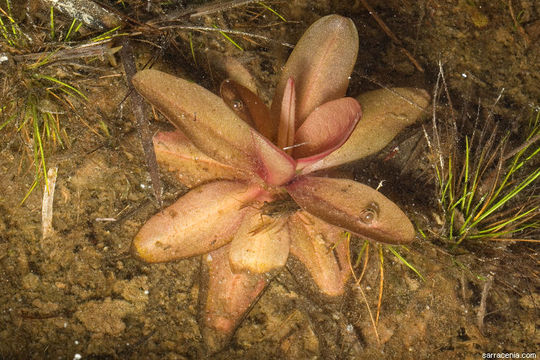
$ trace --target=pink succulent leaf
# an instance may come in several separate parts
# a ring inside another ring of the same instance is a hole
[[[336,166],[363,158],[379,151],[389,143],[401,130],[419,120],[429,104],[430,96],[425,90],[412,88],[393,88],[372,91],[362,94],[357,98],[363,109],[362,118],[347,141],[335,151],[304,169],[305,173]]]
[[[289,254],[290,238],[286,217],[274,217],[263,215],[259,212],[255,212],[246,217],[236,234],[231,243],[229,254],[230,265],[234,272],[247,271],[253,273],[265,273],[284,266]]]
[[[347,179],[328,178],[305,176],[297,179],[286,187],[290,195],[302,209],[333,225],[337,226],[356,234],[379,242],[393,244],[402,244],[411,242],[415,236],[415,231],[411,222],[398,206],[379,192],[366,185]]]
[[[252,135],[258,166],[256,172],[268,185],[281,185],[291,180],[295,174],[296,162],[288,155],[277,147],[266,138],[253,130],[251,135]]]
[[[349,137],[361,116],[361,110],[360,106],[356,100],[350,97],[346,97],[328,102],[315,109],[297,131],[295,135],[295,144],[298,145],[294,150],[294,157],[296,159],[314,156],[323,153],[326,155],[340,147]]]
[[[219,97],[198,85],[183,79],[155,70],[143,70],[134,76],[132,82],[137,91],[159,110],[180,130],[184,133],[197,148],[215,160],[240,169],[252,170],[254,166],[251,134],[252,128],[238,117]]]
[[[240,118],[253,127],[264,136],[271,140],[276,138],[277,125],[271,123],[271,119],[268,107],[265,104],[256,94],[249,89],[234,81],[229,79],[222,82],[220,89],[221,96],[224,101]]]
[[[290,56],[284,68],[274,96],[271,111],[272,116],[279,116],[287,82],[290,77],[295,78],[297,95],[296,114],[296,127],[298,128],[309,114],[317,107],[329,101],[343,97],[347,89],[350,75],[355,63],[358,50],[358,33],[352,20],[336,15],[330,15],[320,19],[310,26],[298,42]]]
[[[294,143],[295,131],[295,121],[296,97],[294,80],[291,76],[287,81],[283,97],[279,121],[277,144],[278,147],[284,150],[287,154],[291,155],[293,151],[291,147]]]
[[[220,247],[231,241],[239,227],[245,215],[256,210],[248,205],[255,199],[264,195],[264,190],[255,185],[247,185],[237,181],[227,181],[223,180],[203,185],[191,190],[172,205],[158,213],[145,223],[136,236],[132,244],[132,252],[135,257],[147,262],[165,262],[189,257],[205,253]]]
[[[267,284],[267,280],[264,275],[245,272],[233,273],[229,263],[229,258],[228,254],[230,246],[228,245],[211,252],[203,257],[203,270],[201,288],[199,295],[199,302],[202,308],[202,313],[200,317],[202,336],[211,354],[217,351],[226,345],[251,306],[257,299]]]
[[[189,187],[193,187],[217,179],[226,179],[230,180],[239,179],[249,179],[253,176],[250,173],[219,162],[213,159],[202,152],[192,143],[178,130],[171,132],[160,132],[155,135],[153,139],[156,156],[159,163],[170,171],[175,171],[180,182]]]
[[[331,225],[304,211],[299,211],[290,217],[289,224],[291,235],[291,245],[290,250],[291,254],[304,264],[318,287],[325,295],[332,296],[337,296],[342,295],[345,289],[345,285],[351,274],[347,253],[347,246],[344,229]]]

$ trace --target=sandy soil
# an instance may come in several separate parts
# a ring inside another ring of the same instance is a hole
[[[93,74],[81,83],[90,100],[82,111],[88,126],[75,118],[65,125],[72,145],[51,157],[49,166],[58,165],[52,236],[43,240],[41,224],[42,189],[36,189],[21,206],[20,202],[33,182],[33,169],[29,169],[28,148],[20,136],[0,130],[0,359],[74,359],[78,353],[85,359],[194,359],[206,356],[197,321],[200,259],[196,258],[171,263],[147,265],[130,257],[130,242],[143,223],[158,211],[129,105],[123,101],[127,92],[120,67],[102,60],[100,76]],[[483,353],[528,353],[538,351],[538,245],[524,242],[501,247],[498,243],[471,244],[451,253],[442,238],[432,235],[398,251],[424,275],[424,282],[384,247],[384,289],[376,335],[366,303],[374,317],[377,311],[380,278],[379,259],[374,245],[360,291],[352,286],[345,297],[334,303],[321,299],[290,274],[291,263],[274,280],[240,326],[230,345],[213,358],[355,359],[360,358],[413,359],[446,358],[481,359]],[[353,18],[360,33],[360,54],[351,82],[351,95],[383,86],[416,86],[431,92],[442,65],[455,108],[459,112],[466,103],[492,105],[503,88],[502,97],[492,111],[510,130],[518,133],[540,103],[539,6],[534,0],[511,1],[519,26],[514,22],[506,1],[369,1],[402,44],[393,43],[358,1],[297,1],[272,5],[292,23],[281,23],[267,11],[265,23],[272,17],[271,37],[294,44],[307,26],[322,15],[336,13]],[[387,182],[381,191],[397,202],[426,234],[434,234],[440,227],[433,183],[416,175],[427,161],[424,155],[403,174],[399,168],[408,154],[402,151],[390,165],[383,160],[395,145],[421,134],[421,127],[412,128],[379,154],[351,168],[360,180],[375,186],[383,177]],[[289,49],[272,45],[257,46],[242,42],[247,51],[241,52],[215,34],[194,34],[196,43],[237,56],[260,80],[269,96]],[[156,67],[187,74],[195,81],[212,88],[212,81],[203,67],[194,64],[185,32],[165,52]],[[245,23],[252,16],[240,8],[199,22],[227,26],[242,25],[241,31],[254,31],[260,22]],[[164,204],[170,204],[187,190],[163,172]],[[142,43],[135,46],[142,64],[156,51]],[[152,130],[171,128],[163,119],[152,122]],[[202,45],[195,50],[200,63],[205,62]],[[100,126],[100,121],[108,129],[109,137]],[[401,50],[407,49],[416,64]],[[262,11],[255,4],[248,9]]]

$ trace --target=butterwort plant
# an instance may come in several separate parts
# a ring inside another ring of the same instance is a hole
[[[364,94],[357,99],[345,96],[358,51],[358,33],[352,20],[336,15],[330,15],[320,19],[309,27],[296,46],[284,67],[270,107],[261,100],[254,89],[240,81],[226,80],[221,85],[221,97],[192,82],[155,70],[142,70],[133,79],[134,87],[176,127],[176,131],[156,134],[154,141],[158,161],[178,173],[180,180],[193,188],[172,205],[156,214],[140,230],[132,243],[132,252],[137,258],[150,263],[174,261],[203,254],[200,326],[204,340],[211,351],[219,350],[228,342],[248,310],[264,289],[271,275],[283,267],[291,255],[301,262],[323,295],[334,298],[343,294],[351,274],[347,255],[346,232],[382,243],[403,244],[411,242],[415,236],[414,226],[398,206],[375,189],[352,180],[325,176],[324,170],[357,160],[380,150],[402,129],[417,120],[430,100],[425,91],[411,88],[379,90]]]

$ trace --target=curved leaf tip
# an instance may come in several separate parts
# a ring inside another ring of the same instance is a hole
[[[349,82],[349,78],[355,64],[358,51],[358,35],[357,30],[352,20],[338,15],[329,15],[318,20],[309,27],[298,42],[285,65],[273,99],[271,113],[274,118],[279,116],[288,79],[292,77],[295,81],[297,97],[296,108],[296,127],[298,128],[310,113],[317,107],[326,102],[340,98],[345,95]]]
[[[398,206],[379,192],[366,185],[351,180],[306,176],[299,178],[287,186],[288,192],[301,208],[327,222],[333,225],[338,226],[358,235],[380,242],[392,244],[402,244],[411,242],[415,236],[415,231],[411,222]]]

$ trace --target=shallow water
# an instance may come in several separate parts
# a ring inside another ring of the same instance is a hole
[[[82,85],[91,101],[81,111],[89,127],[74,118],[67,126],[72,146],[51,156],[50,164],[58,166],[52,236],[43,240],[41,225],[42,189],[34,190],[23,205],[19,204],[33,182],[33,168],[29,169],[28,147],[22,136],[1,130],[0,245],[0,357],[7,359],[31,358],[36,359],[107,358],[179,359],[204,357],[205,351],[197,322],[200,262],[198,258],[163,264],[144,264],[132,258],[128,249],[141,224],[158,211],[128,104],[122,102],[127,91],[121,76],[100,78],[93,73]],[[427,183],[425,149],[414,163],[406,162],[421,133],[420,125],[404,132],[380,154],[347,168],[357,179],[374,187],[382,180],[386,181],[381,191],[398,203],[427,235],[399,252],[423,274],[425,282],[384,249],[384,289],[377,327],[373,326],[370,316],[376,317],[381,276],[378,253],[372,245],[368,266],[360,286],[365,294],[353,288],[335,303],[314,295],[304,279],[295,279],[287,269],[278,274],[239,327],[230,345],[214,358],[325,358],[386,358],[390,359],[479,358],[485,353],[529,353],[537,350],[538,279],[536,275],[537,247],[523,243],[506,246],[490,243],[460,248],[452,254],[436,234],[440,228],[434,183]],[[254,21],[249,11],[263,11],[257,5],[231,10],[196,22],[236,27],[248,33],[270,23],[270,37],[294,44],[307,26],[322,15],[336,13],[353,18],[360,33],[360,51],[349,91],[352,96],[382,86],[414,86],[432,91],[442,66],[456,112],[476,111],[476,104],[482,103],[512,132],[518,135],[540,98],[539,39],[539,7],[533,0],[513,4],[514,17],[520,14],[518,27],[506,2],[481,2],[385,1],[369,1],[400,42],[393,42],[359,2],[318,1],[271,4],[292,23],[283,23],[269,12]],[[241,52],[217,34],[194,34],[197,65],[194,61],[184,32],[159,60],[155,67],[180,73],[210,88],[215,85],[205,68],[203,46],[237,56],[264,85],[262,94],[268,98],[289,50],[279,45],[242,43],[246,50]],[[163,169],[164,204],[170,204],[187,190]],[[136,48],[142,65],[155,53],[154,49],[139,43]],[[121,69],[105,61],[95,64],[106,75],[121,74]],[[152,130],[171,128],[163,119],[151,123]],[[390,161],[384,161],[398,144],[402,150]],[[103,121],[109,136],[96,125]]]

